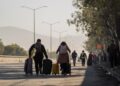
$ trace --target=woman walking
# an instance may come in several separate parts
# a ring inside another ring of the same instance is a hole
[[[66,75],[68,71],[68,66],[67,66],[69,63],[69,54],[71,51],[67,45],[66,42],[63,41],[63,43],[62,41],[56,52],[57,53],[59,54],[58,57],[57,63],[59,63],[61,68],[62,74]]]

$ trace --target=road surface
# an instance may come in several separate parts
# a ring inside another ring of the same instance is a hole
[[[23,68],[24,64],[22,63],[0,63],[0,86],[118,86],[117,80],[113,78],[110,76],[105,75],[104,71],[103,71],[100,69],[96,67],[83,67],[79,64],[81,63],[77,63],[77,66],[75,67],[72,66],[72,74],[70,75],[65,76],[59,75],[40,75],[37,77],[34,72],[33,76],[27,76],[27,78],[24,74]]]

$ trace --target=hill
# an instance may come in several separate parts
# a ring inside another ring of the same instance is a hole
[[[15,27],[8,26],[6,27],[0,27],[0,37],[5,45],[12,44],[12,43],[16,43],[22,47],[26,49],[24,50],[28,50],[31,45],[33,42],[33,33],[29,31],[25,30],[24,29]],[[82,48],[83,44],[83,38],[82,38],[78,36],[72,36],[68,35],[68,36],[62,38],[62,40],[66,41],[69,46],[72,50],[75,49],[80,51],[80,50],[84,48]],[[46,49],[49,49],[50,48],[49,44],[50,46],[50,37],[41,35],[40,34],[36,34],[36,39],[39,38],[41,38],[43,44],[45,45]],[[53,36],[53,42],[52,46],[53,50],[56,50],[59,44],[59,40],[58,38],[54,38]]]

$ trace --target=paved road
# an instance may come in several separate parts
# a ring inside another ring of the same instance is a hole
[[[35,72],[33,76],[28,76],[27,78],[24,74],[23,69],[23,63],[10,63],[6,64],[4,63],[0,63],[0,86],[41,86],[45,85],[44,86],[48,85],[51,86],[72,86],[70,85],[77,86],[117,86],[117,82],[116,79],[113,78],[109,76],[105,75],[105,73],[101,70],[95,67],[81,67],[80,64],[76,64],[78,65],[75,67],[72,66],[72,75],[63,76],[61,75],[51,75],[47,76],[43,75],[35,76]]]

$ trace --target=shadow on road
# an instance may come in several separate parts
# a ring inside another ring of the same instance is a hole
[[[79,71],[86,70],[86,68],[74,67],[72,67],[72,72],[70,76],[69,74],[65,76],[60,74],[58,75],[51,75],[53,74],[49,75],[42,75],[36,76],[35,73],[35,71],[32,76],[28,75],[30,76],[25,76],[24,72],[24,68],[22,67],[24,67],[22,63],[22,66],[21,64],[13,63],[9,64],[11,63],[7,64],[4,64],[0,65],[0,80],[5,80],[20,79],[46,79],[53,78],[51,79],[58,78],[67,78],[74,77],[78,77],[85,76],[83,74],[79,73],[74,73],[74,71]]]
[[[31,76],[26,76],[23,74],[0,74],[0,79],[3,80],[4,78],[4,80],[17,79],[43,79],[56,78],[64,78],[75,77],[79,77],[84,75],[65,75],[67,76],[59,75],[38,75],[40,76],[32,75],[33,76],[29,75]]]
[[[83,70],[86,70],[86,68],[81,68],[75,67],[71,69],[74,70],[81,70],[79,71]]]

